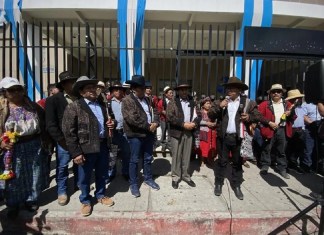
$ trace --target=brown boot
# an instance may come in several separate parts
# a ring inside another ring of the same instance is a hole
[[[104,205],[106,205],[110,207],[114,205],[114,201],[110,198],[108,197],[105,197],[98,199],[98,202]]]
[[[85,217],[90,215],[92,210],[92,208],[90,204],[82,204],[81,207],[81,212],[82,216],[83,216]]]
[[[68,196],[65,194],[61,194],[63,195],[59,195],[58,198],[58,204],[61,206],[65,206],[68,202]]]

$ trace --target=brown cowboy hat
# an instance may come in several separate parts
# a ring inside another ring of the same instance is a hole
[[[81,88],[82,89],[85,86],[89,84],[93,84],[97,85],[98,81],[97,79],[91,79],[86,76],[80,76],[82,77],[78,78],[76,82],[74,83],[72,88],[73,92],[76,96],[80,96],[79,92]]]
[[[239,78],[235,77],[230,77],[227,83],[223,83],[222,86],[227,87],[236,87],[242,90],[248,90],[249,88],[246,84],[242,82]]]
[[[111,90],[118,88],[116,89],[121,89],[125,91],[126,91],[126,89],[119,81],[116,81],[112,82],[111,86],[108,88],[111,93],[113,91]]]
[[[297,98],[301,98],[305,96],[303,93],[302,95],[298,89],[294,89],[289,91],[288,92],[288,97],[284,100],[289,100]]]
[[[174,88],[174,90],[178,90],[184,88],[186,88],[189,89],[193,87],[191,86],[185,81],[179,81],[178,86]]]

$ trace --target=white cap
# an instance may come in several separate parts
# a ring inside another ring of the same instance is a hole
[[[165,93],[170,90],[171,90],[173,89],[169,86],[166,86],[166,88],[165,86],[163,90],[164,92]]]
[[[16,78],[8,77],[3,78],[0,82],[0,88],[8,89],[9,88],[15,86],[22,86]]]
[[[100,81],[99,81],[97,85],[100,86],[105,87],[105,86],[104,82]]]

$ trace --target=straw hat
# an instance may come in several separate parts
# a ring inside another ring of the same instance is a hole
[[[267,92],[269,93],[273,90],[282,90],[283,93],[286,92],[286,89],[283,88],[281,84],[273,84],[269,90]]]
[[[297,98],[301,98],[305,96],[303,93],[302,95],[298,89],[294,89],[289,91],[288,92],[288,97],[284,100],[289,100]]]

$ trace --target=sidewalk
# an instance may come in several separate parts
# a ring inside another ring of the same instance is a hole
[[[16,221],[9,221],[6,217],[6,210],[4,205],[0,203],[0,231],[4,231],[4,234],[13,234],[17,232],[27,231],[31,233],[40,232],[46,234],[267,234],[291,217],[312,203],[310,192],[320,192],[322,187],[322,177],[314,174],[298,175],[291,172],[291,179],[287,180],[270,169],[268,175],[260,177],[258,168],[250,163],[250,168],[244,168],[244,181],[242,185],[244,200],[240,201],[235,196],[227,180],[224,184],[222,196],[218,197],[214,195],[214,171],[204,165],[200,166],[198,161],[193,161],[190,166],[193,173],[192,179],[198,187],[192,188],[184,182],[180,183],[179,189],[175,190],[171,187],[170,164],[171,158],[168,153],[165,159],[159,153],[153,163],[153,173],[161,188],[158,192],[151,190],[144,185],[140,185],[141,197],[133,198],[130,193],[128,184],[119,174],[108,186],[107,195],[115,200],[115,205],[109,208],[99,204],[94,205],[92,215],[83,218],[80,213],[79,191],[72,193],[69,204],[63,207],[57,204],[55,180],[51,181],[51,187],[42,193],[40,201],[40,208],[36,216],[26,211],[21,211]],[[280,234],[315,234],[318,229],[320,206],[311,212],[295,225],[290,226],[287,231]],[[72,190],[72,175],[69,181]],[[54,178],[54,169],[50,174]]]

